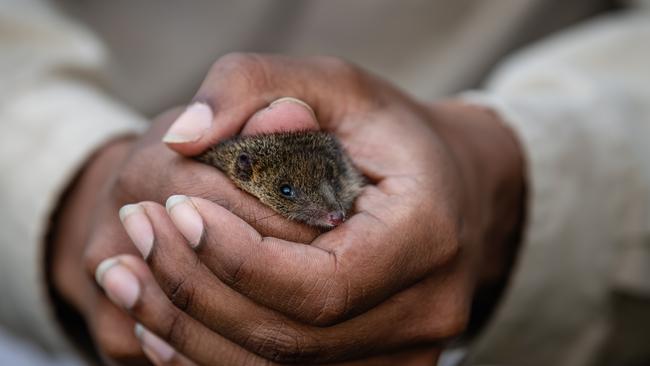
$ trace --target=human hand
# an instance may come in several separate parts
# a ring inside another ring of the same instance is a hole
[[[330,59],[292,59],[270,56],[233,55],[217,62],[196,97],[212,107],[182,118],[184,125],[172,127],[167,140],[175,150],[188,155],[197,154],[211,144],[240,130],[248,117],[277,97],[291,95],[312,105],[321,127],[338,135],[356,165],[372,182],[356,202],[356,214],[341,226],[318,237],[308,246],[267,236],[221,206],[199,198],[175,199],[169,210],[176,229],[161,206],[145,201],[132,210],[146,228],[148,245],[139,245],[157,280],[145,275],[143,264],[132,257],[124,257],[119,264],[134,274],[140,294],[129,307],[132,315],[190,358],[206,364],[213,360],[215,347],[226,338],[265,358],[286,362],[315,362],[334,361],[423,344],[438,344],[461,333],[466,326],[475,290],[504,276],[521,216],[523,159],[513,138],[491,111],[451,101],[426,108],[388,85],[344,63]],[[161,301],[159,284],[172,301]],[[135,230],[130,237],[137,242],[143,236]],[[193,249],[179,247],[178,242],[189,242]]]
[[[296,241],[307,242],[317,234],[313,229],[294,223],[287,223],[255,199],[235,188],[230,181],[209,167],[181,158],[162,144],[161,137],[179,113],[172,111],[157,119],[146,134],[138,138],[130,137],[114,141],[100,150],[90,160],[64,198],[55,222],[50,248],[48,274],[55,293],[85,320],[93,344],[107,363],[132,364],[148,363],[134,334],[134,322],[123,310],[113,304],[95,284],[94,275],[97,266],[102,260],[119,254],[138,253],[121,226],[117,213],[120,207],[127,203],[140,200],[163,202],[170,195],[182,192],[188,192],[218,202],[244,217],[267,218],[252,224],[269,235],[292,237]],[[70,320],[69,327],[77,326],[76,320]],[[287,230],[286,234],[277,230],[281,227]]]

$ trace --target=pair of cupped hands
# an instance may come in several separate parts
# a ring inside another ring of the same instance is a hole
[[[250,365],[279,363],[412,364],[434,364],[445,342],[462,334],[468,324],[477,292],[497,287],[507,276],[520,223],[523,191],[523,161],[515,139],[491,110],[452,100],[423,105],[381,80],[348,63],[332,58],[293,58],[269,55],[231,54],[216,61],[190,105],[162,114],[143,135],[112,141],[93,156],[71,187],[60,209],[51,246],[50,275],[56,294],[83,317],[97,351],[108,364],[205,365]],[[356,166],[370,181],[355,203],[352,217],[327,233],[284,219],[241,190],[216,169],[188,159],[229,136],[309,129],[330,131],[337,136]]]

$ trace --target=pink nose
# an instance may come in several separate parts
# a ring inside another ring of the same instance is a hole
[[[331,225],[336,226],[337,226],[344,222],[345,218],[343,212],[339,211],[335,211],[328,213],[328,221]]]

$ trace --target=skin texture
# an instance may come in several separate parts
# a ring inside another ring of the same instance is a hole
[[[51,267],[55,286],[91,326],[91,335],[107,358],[122,361],[142,357],[134,348],[130,327],[135,319],[178,350],[170,364],[184,365],[298,363],[333,363],[354,359],[356,364],[433,364],[444,341],[462,334],[469,320],[474,293],[506,280],[522,220],[524,192],[523,159],[515,138],[492,111],[453,101],[442,101],[433,105],[422,105],[384,82],[347,63],[332,58],[291,58],[265,55],[233,54],[216,61],[194,99],[209,104],[214,112],[213,124],[198,140],[169,146],[175,151],[189,158],[236,134],[320,129],[335,134],[358,170],[372,181],[357,198],[354,216],[326,234],[278,216],[253,197],[237,189],[227,177],[216,170],[170,152],[158,141],[169,122],[157,124],[144,138],[124,143],[126,152],[109,158],[103,150],[87,167],[63,208]],[[89,282],[99,262],[115,256],[120,267],[137,277],[138,298],[130,308],[115,307]],[[144,257],[133,247],[116,217],[121,204],[139,202],[155,240],[152,248]],[[190,195],[191,205],[200,217],[200,245],[193,247],[162,204],[170,194]],[[313,106],[316,118],[287,105],[266,108],[273,100],[290,95]],[[78,203],[101,191],[97,206]],[[64,281],[79,275],[80,287]],[[79,263],[84,263],[88,276],[78,274]],[[93,174],[115,177],[107,182]],[[273,131],[263,128],[271,125],[279,127]]]
[[[318,233],[313,228],[287,221],[249,195],[236,188],[229,179],[211,168],[181,157],[167,148],[161,141],[162,136],[181,110],[177,109],[163,114],[155,120],[150,129],[140,137],[127,137],[112,142],[101,148],[88,162],[61,205],[50,248],[50,281],[61,299],[83,318],[100,357],[108,364],[131,365],[145,365],[149,364],[133,331],[135,323],[129,315],[109,300],[95,282],[94,275],[95,269],[103,259],[120,254],[139,254],[122,227],[117,212],[122,205],[142,199],[163,202],[171,195],[180,192],[190,192],[229,207],[243,217],[249,218],[251,224],[270,235],[282,236],[285,229],[288,236],[300,242],[309,242]]]
[[[181,111],[176,109],[163,114],[155,120],[150,130],[138,138],[128,137],[111,142],[100,149],[88,162],[61,205],[51,245],[50,277],[53,288],[85,321],[89,334],[77,336],[91,339],[104,363],[111,365],[151,365],[134,333],[135,322],[129,312],[112,303],[95,283],[94,271],[101,260],[120,254],[139,255],[119,222],[117,211],[121,205],[137,200],[137,195],[162,202],[171,194],[192,191],[230,208],[267,235],[282,236],[307,243],[319,233],[312,228],[287,221],[276,215],[266,206],[261,204],[253,197],[236,188],[229,179],[210,168],[179,157],[160,142],[163,134]],[[290,105],[273,107],[273,113],[257,113],[243,126],[242,134],[278,132],[290,129],[314,129],[318,127],[315,121],[307,120],[305,111]],[[438,354],[438,348],[418,347],[387,355],[371,356],[345,365],[392,365],[398,362],[405,365],[431,364]],[[267,361],[240,347],[231,347],[229,340],[223,339],[217,344],[211,342],[210,347],[223,352],[216,364],[267,365]],[[156,364],[173,365],[200,365],[177,353],[170,362]],[[155,304],[168,298],[159,292],[151,302]],[[151,271],[145,266],[141,274],[152,281]],[[75,328],[77,324],[63,324]],[[160,291],[160,285],[153,286]]]
[[[262,202],[289,219],[324,228],[332,228],[342,223],[362,188],[363,179],[343,150],[334,136],[323,132],[306,132],[266,134],[262,135],[236,137],[217,144],[198,156],[197,160],[216,167],[228,175],[238,187],[257,197]]]

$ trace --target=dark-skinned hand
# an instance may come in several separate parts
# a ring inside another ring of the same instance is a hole
[[[97,152],[88,162],[65,197],[59,211],[50,248],[51,257],[49,273],[55,292],[77,312],[81,315],[89,329],[91,341],[106,364],[135,365],[150,364],[134,331],[135,323],[125,311],[112,303],[95,283],[94,274],[98,264],[106,258],[125,253],[138,253],[122,227],[117,212],[123,204],[143,199],[162,202],[170,195],[181,192],[188,192],[217,202],[244,217],[267,217],[252,224],[261,232],[302,242],[313,240],[317,232],[301,225],[290,223],[274,215],[270,209],[259,204],[257,200],[234,188],[230,182],[212,169],[179,157],[161,143],[162,136],[180,112],[176,110],[163,115],[154,122],[151,129],[141,137],[126,137],[108,144]],[[438,350],[416,349],[391,355],[366,359],[354,364],[393,364],[398,361],[409,363],[433,359]],[[171,363],[191,364],[189,360],[178,353],[174,353]],[[257,356],[241,351],[242,359],[261,360]],[[275,109],[283,115],[285,109],[291,113],[291,105]],[[263,119],[256,118],[260,123],[253,123],[249,126],[267,125]],[[140,334],[142,338],[150,340],[150,336]],[[78,324],[67,324],[71,329]],[[145,351],[155,360],[145,346]],[[225,364],[232,364],[224,358]],[[249,133],[256,133],[254,128]]]
[[[172,149],[190,157],[226,137],[246,130],[262,132],[281,113],[276,110],[284,103],[265,109],[274,99],[290,96],[306,102],[316,112],[293,120],[290,113],[276,126],[279,130],[312,125],[337,134],[356,165],[371,181],[355,204],[355,214],[344,224],[311,240],[308,229],[275,216],[261,216],[262,207],[246,198],[255,209],[247,212],[231,200],[203,199],[192,193],[193,185],[167,202],[167,210],[155,200],[138,200],[121,210],[126,230],[144,257],[120,256],[103,263],[97,277],[111,298],[145,326],[140,333],[152,340],[154,332],[177,351],[151,357],[159,363],[250,364],[273,362],[325,363],[437,345],[462,333],[468,323],[472,300],[478,288],[504,278],[513,249],[512,238],[520,223],[524,185],[522,157],[514,138],[492,111],[458,102],[443,102],[430,106],[419,104],[384,82],[344,62],[329,58],[294,59],[276,56],[230,55],[216,62],[188,110],[172,128],[166,139]],[[290,233],[305,233],[297,240]],[[268,227],[276,228],[281,236],[269,231]]]

